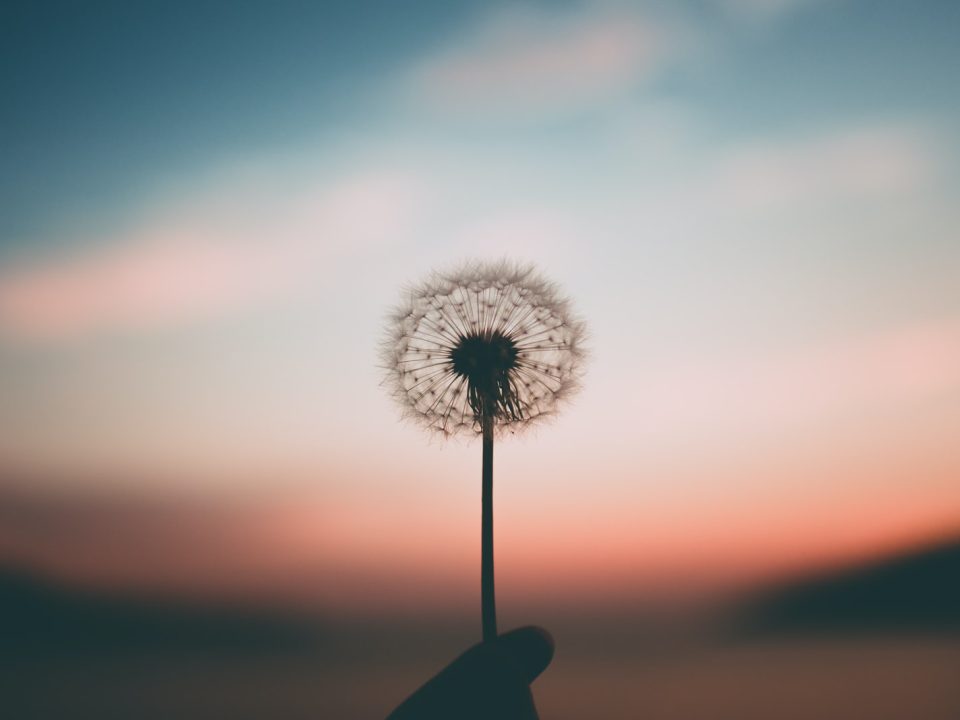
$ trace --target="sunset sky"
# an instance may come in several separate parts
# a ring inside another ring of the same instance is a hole
[[[438,441],[405,423],[382,386],[376,349],[404,284],[470,257],[532,260],[563,287],[589,325],[591,356],[582,392],[554,423],[497,445],[497,586],[504,604],[540,598],[604,600],[716,587],[903,547],[960,530],[960,8],[954,0],[708,0],[675,2],[419,2],[10,4],[0,15],[0,557],[67,577],[174,592],[244,593],[299,598],[338,609],[473,602],[479,579],[479,443]]]

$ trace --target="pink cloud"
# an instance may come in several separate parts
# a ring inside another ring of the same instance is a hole
[[[496,111],[524,112],[575,105],[623,89],[654,74],[676,46],[676,38],[659,25],[634,13],[592,13],[574,16],[514,11],[497,16],[475,35],[421,66],[416,73],[415,83],[420,93],[430,101],[445,107],[481,112]]]
[[[871,200],[917,189],[932,176],[933,158],[924,137],[908,128],[883,126],[858,128],[854,130],[829,134],[808,140],[777,144],[758,143],[734,149],[721,159],[704,192],[713,201],[732,210],[781,210],[802,203],[803,209],[852,200]]]
[[[310,188],[293,198],[259,195],[246,207],[243,198],[224,205],[222,188],[212,193],[208,205],[189,213],[175,212],[161,221],[109,240],[104,248],[12,270],[0,275],[0,335],[14,340],[58,341],[104,332],[148,329],[216,318],[295,289],[320,276],[330,279],[330,265],[346,255],[357,254],[404,237],[418,218],[426,198],[423,182],[406,174],[379,171],[347,178],[332,185]]]
[[[960,390],[960,323],[954,320],[920,323],[860,337],[797,349],[788,353],[743,357],[713,357],[708,365],[697,359],[694,364],[644,369],[645,381],[636,389],[651,421],[669,432],[692,424],[712,428],[779,429],[798,423],[820,422],[832,417],[873,412]]]
[[[5,334],[21,338],[50,339],[80,336],[103,329],[163,325],[190,317],[213,315],[270,287],[274,281],[256,253],[202,240],[191,240],[176,231],[131,239],[123,246],[94,255],[29,269],[5,277],[0,288],[0,325]]]

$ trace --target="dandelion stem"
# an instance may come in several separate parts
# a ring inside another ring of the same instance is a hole
[[[484,642],[490,642],[496,639],[497,633],[494,581],[493,528],[493,433],[494,421],[491,415],[484,413],[482,420],[483,448],[482,453],[482,509],[481,552],[481,595],[482,617],[482,636]]]

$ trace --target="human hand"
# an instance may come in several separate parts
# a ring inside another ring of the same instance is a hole
[[[387,720],[431,720],[435,719],[480,720],[534,720],[538,718],[529,685],[550,664],[554,651],[553,640],[546,630],[528,625],[498,636],[494,641],[474,645],[421,687],[389,715]]]

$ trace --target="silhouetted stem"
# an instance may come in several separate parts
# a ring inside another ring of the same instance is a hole
[[[482,463],[482,502],[481,583],[482,633],[484,642],[493,641],[497,635],[494,581],[493,514],[493,430],[494,422],[492,417],[484,417],[482,423],[483,440]]]

